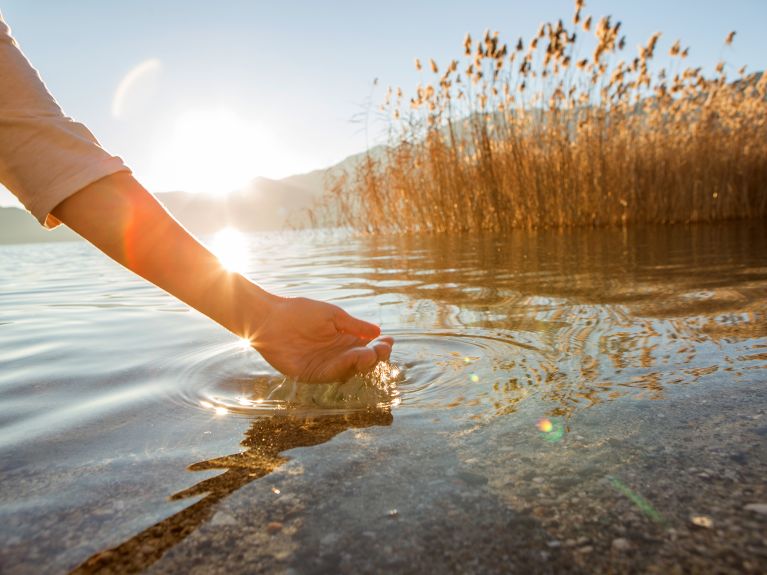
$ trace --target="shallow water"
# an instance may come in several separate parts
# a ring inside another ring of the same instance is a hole
[[[502,571],[514,565],[533,570],[595,568],[591,553],[607,553],[607,568],[622,570],[611,541],[625,537],[633,550],[677,548],[675,561],[696,569],[685,544],[706,546],[710,530],[686,531],[691,512],[713,517],[740,568],[765,561],[762,515],[742,511],[743,505],[767,500],[764,484],[767,403],[767,232],[763,221],[733,224],[510,235],[355,238],[326,234],[221,235],[208,241],[224,260],[280,294],[325,299],[380,325],[397,340],[391,362],[368,376],[333,385],[301,385],[283,378],[232,336],[151,285],[145,284],[84,243],[0,246],[0,565],[6,573],[66,572],[89,560],[82,571],[142,569],[159,572],[185,571],[202,562],[208,571],[248,572],[258,569],[292,572],[414,570],[423,565],[464,572]]]

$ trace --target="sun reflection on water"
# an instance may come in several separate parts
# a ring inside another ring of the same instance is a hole
[[[249,252],[247,238],[243,233],[236,229],[231,227],[226,227],[216,233],[213,237],[208,246],[211,251],[218,259],[223,267],[229,271],[241,273],[245,272],[247,267]]]

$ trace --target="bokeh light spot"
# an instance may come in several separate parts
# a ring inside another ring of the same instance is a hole
[[[553,428],[552,422],[548,418],[543,418],[538,421],[537,426],[540,431],[546,433],[551,432]]]
[[[536,426],[545,440],[551,442],[556,442],[562,439],[564,432],[564,426],[558,419],[542,418],[537,422]]]

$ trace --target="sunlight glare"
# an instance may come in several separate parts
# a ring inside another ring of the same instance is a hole
[[[259,152],[263,147],[263,129],[245,121],[231,109],[225,107],[193,109],[180,113],[166,140],[162,142],[155,155],[156,171],[162,180],[156,184],[165,189],[180,189],[187,192],[224,195],[244,187],[253,178],[258,175],[263,160]]]
[[[248,259],[248,252],[247,237],[242,233],[234,228],[228,227],[217,232],[213,237],[208,247],[211,251],[219,260],[222,266],[229,271],[242,273],[246,270]],[[244,348],[246,341],[248,349],[251,343],[245,338],[242,344]]]

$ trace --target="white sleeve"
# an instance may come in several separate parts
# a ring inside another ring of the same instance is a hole
[[[45,227],[54,228],[60,223],[49,213],[62,201],[93,182],[117,172],[128,170],[121,159],[106,152],[86,127],[66,116],[46,88],[37,72],[22,53],[0,14],[0,180]]]

